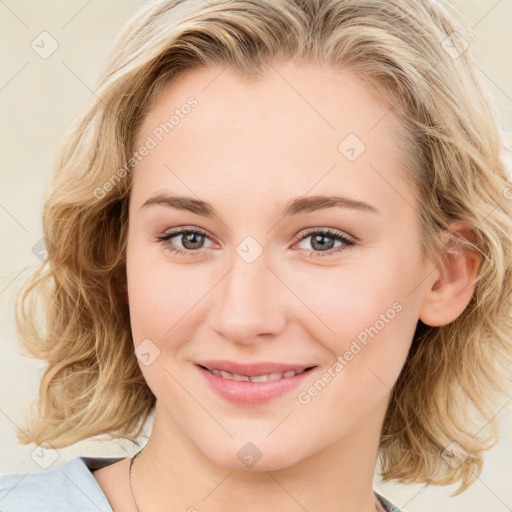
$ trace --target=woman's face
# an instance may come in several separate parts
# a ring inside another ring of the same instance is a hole
[[[156,399],[160,431],[178,429],[207,459],[225,466],[242,468],[255,459],[257,469],[275,469],[289,466],[334,444],[380,428],[391,390],[403,366],[421,312],[424,292],[431,285],[421,259],[419,232],[412,189],[401,176],[403,157],[397,149],[395,115],[357,78],[347,71],[288,63],[269,69],[261,80],[246,83],[227,70],[203,68],[184,75],[157,98],[137,135],[140,161],[135,169],[130,199],[127,256],[128,291],[132,332],[141,370]],[[300,375],[269,382],[239,382],[204,370],[198,364],[215,360],[247,364],[267,362],[314,368]]]

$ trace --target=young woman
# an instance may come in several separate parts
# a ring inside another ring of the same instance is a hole
[[[38,413],[18,440],[55,450],[100,434],[137,442],[149,413],[155,413],[151,436],[135,458],[76,457],[46,472],[5,476],[0,480],[5,510],[200,511],[374,512],[400,509],[371,487],[377,462],[383,478],[403,483],[460,484],[459,493],[471,486],[482,469],[483,453],[499,439],[498,410],[503,405],[511,368],[512,226],[510,214],[512,190],[502,157],[503,143],[496,109],[478,78],[467,41],[470,36],[449,7],[433,0],[209,0],[168,0],[147,3],[125,26],[103,67],[95,93],[62,144],[43,218],[48,258],[19,295],[18,323],[26,352],[49,363],[41,383]],[[34,304],[41,294],[47,310],[45,330],[39,330]]]

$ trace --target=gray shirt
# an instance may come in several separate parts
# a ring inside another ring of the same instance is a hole
[[[116,462],[123,458],[106,458],[77,456],[70,459],[56,468],[39,472],[20,473],[16,474],[0,475],[0,512],[113,512],[108,500],[92,474],[92,471]],[[376,496],[388,512],[405,512],[394,505],[382,495],[374,491]]]

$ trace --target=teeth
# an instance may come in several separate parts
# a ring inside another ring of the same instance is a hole
[[[237,381],[252,382],[264,382],[282,379],[283,378],[289,378],[301,373],[304,371],[297,372],[292,370],[282,373],[273,373],[265,375],[257,376],[253,376],[249,377],[244,375],[234,374],[228,372],[215,369],[209,370],[216,375],[222,376],[223,378]]]
[[[249,377],[250,381],[253,382],[264,382],[282,379],[283,377],[283,373],[272,373],[267,375],[255,376]]]

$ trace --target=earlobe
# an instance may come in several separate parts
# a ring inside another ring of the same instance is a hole
[[[481,260],[481,255],[477,248],[477,234],[472,226],[466,223],[458,222],[451,225],[451,233],[444,232],[442,238],[444,250],[440,256],[440,260],[430,281],[430,286],[425,295],[419,319],[426,325],[435,326],[445,325],[453,321],[463,313],[470,301],[474,293],[475,287],[474,283]]]

